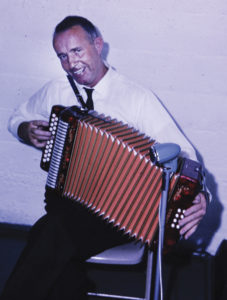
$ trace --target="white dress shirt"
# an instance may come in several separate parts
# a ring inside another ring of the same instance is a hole
[[[179,144],[183,153],[192,159],[196,160],[195,151],[191,145],[178,128],[173,120],[153,93],[149,90],[131,81],[126,77],[121,75],[113,69],[110,68],[102,79],[94,88],[93,94],[94,108],[97,112],[124,122],[161,143],[166,142],[170,142]],[[64,77],[49,82],[27,101],[21,104],[18,109],[14,112],[9,121],[9,130],[14,136],[18,138],[17,133],[18,127],[21,122],[35,120],[49,120],[49,116],[53,105],[59,104],[65,106],[80,105],[65,75]],[[83,86],[76,84],[82,96],[86,100],[86,95]]]

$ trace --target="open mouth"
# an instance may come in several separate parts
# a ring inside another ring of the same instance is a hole
[[[73,75],[77,76],[78,75],[82,75],[84,72],[85,71],[85,67],[82,67],[78,69],[75,69],[71,71]]]

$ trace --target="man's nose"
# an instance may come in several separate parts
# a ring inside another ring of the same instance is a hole
[[[68,60],[69,68],[71,68],[75,67],[75,66],[77,62],[77,57],[76,56],[71,54],[71,55],[68,56]]]

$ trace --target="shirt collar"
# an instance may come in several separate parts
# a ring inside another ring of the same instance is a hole
[[[110,66],[108,66],[108,69],[106,73],[103,77],[94,87],[94,91],[93,94],[95,98],[95,94],[99,95],[100,97],[105,98],[105,97],[108,93],[108,91],[110,87],[111,81],[112,83],[112,79],[114,76],[114,69]],[[83,94],[84,94],[84,87],[88,88],[87,86],[81,85],[77,83],[76,84],[78,88],[80,93]]]

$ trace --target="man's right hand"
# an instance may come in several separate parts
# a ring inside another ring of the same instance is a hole
[[[49,124],[47,121],[39,120],[34,120],[27,122],[23,122],[19,125],[18,130],[18,135],[21,139],[37,148],[43,148],[46,144],[47,141],[51,139],[51,133],[49,130],[48,132]]]

